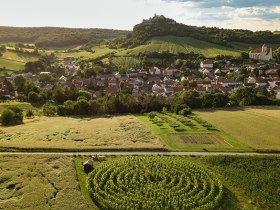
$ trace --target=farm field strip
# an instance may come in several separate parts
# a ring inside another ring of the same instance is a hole
[[[280,122],[280,107],[267,107],[257,108],[253,107],[251,108],[237,109],[233,109],[201,111],[196,111],[195,113],[204,119],[211,123],[220,128],[224,131],[237,139],[244,144],[248,145],[257,150],[264,150],[280,151],[280,132],[279,128]]]
[[[228,146],[228,145],[232,147],[232,145],[228,144],[228,143],[218,136],[212,133],[200,133],[194,134],[196,133],[188,134],[184,134],[171,133],[169,136],[179,148],[179,146],[193,145],[202,146],[206,145],[210,147],[219,145]]]
[[[182,116],[169,113],[156,113],[155,119],[149,119],[148,116],[142,115],[143,116],[137,115],[138,119],[142,120],[145,124],[153,130],[153,131],[163,142],[171,151],[237,151],[253,151],[250,147],[243,145],[234,138],[230,136],[226,133],[218,129],[212,125],[196,116],[191,115],[187,117]],[[183,141],[188,138],[193,141]],[[204,136],[203,138],[200,136]]]

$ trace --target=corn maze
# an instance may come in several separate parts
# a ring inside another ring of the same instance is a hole
[[[111,160],[97,167],[89,176],[88,188],[92,198],[96,205],[103,209],[119,209],[123,210],[128,209],[153,209],[151,210],[164,209],[191,209],[202,210],[215,209],[218,205],[223,193],[223,187],[220,181],[216,178],[206,169],[196,166],[192,163],[180,157],[154,156],[137,156],[133,157],[128,157]]]

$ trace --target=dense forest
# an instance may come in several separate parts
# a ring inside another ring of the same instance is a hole
[[[280,34],[274,33],[270,31],[260,31],[254,32],[247,30],[233,29],[222,29],[215,27],[202,27],[190,26],[179,23],[171,19],[161,16],[156,15],[148,20],[143,20],[143,22],[139,24],[135,25],[133,31],[127,35],[127,39],[123,43],[122,47],[134,47],[142,44],[149,40],[150,38],[158,36],[165,36],[170,35],[174,36],[183,37],[187,36],[206,41],[222,45],[229,47],[231,47],[230,42],[240,42],[256,44],[259,43],[259,44],[267,42],[269,40],[270,43],[280,43]],[[119,45],[120,39],[116,39],[116,45]]]
[[[73,29],[69,28],[47,27],[36,27],[32,28],[16,27],[8,27],[0,26],[0,42],[18,42],[35,43],[36,46],[41,48],[44,47],[66,47],[76,45],[85,44],[91,41],[108,39],[112,38],[121,37],[127,35],[128,31],[117,30],[105,29]]]

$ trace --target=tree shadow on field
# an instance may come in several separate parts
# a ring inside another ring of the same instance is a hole
[[[218,210],[239,210],[243,209],[236,195],[227,188],[224,185],[223,192],[223,196],[219,206],[217,209]]]

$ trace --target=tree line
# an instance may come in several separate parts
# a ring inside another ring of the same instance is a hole
[[[124,36],[129,32],[122,30],[100,29],[74,29],[70,28],[48,27],[6,27],[2,26],[0,29],[0,42],[14,42],[35,43],[36,47],[44,48],[53,47],[64,47],[76,45],[85,44],[88,42],[95,40],[115,38],[117,37]]]

